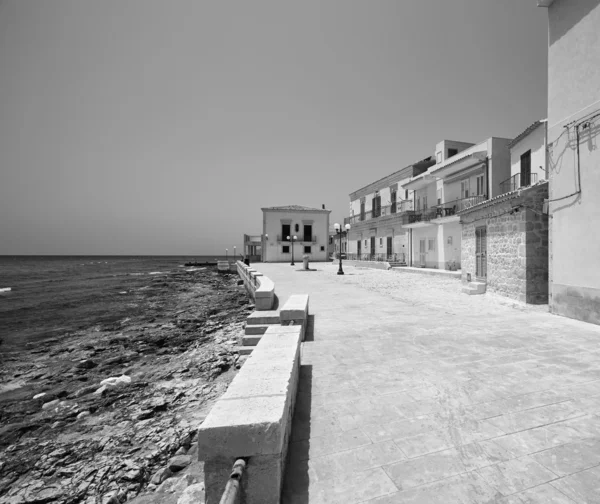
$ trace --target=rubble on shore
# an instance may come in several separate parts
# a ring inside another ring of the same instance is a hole
[[[0,503],[21,504],[62,503],[116,504],[130,501],[140,494],[156,492],[165,494],[158,502],[178,502],[179,498],[169,500],[166,496],[175,493],[196,502],[202,492],[202,472],[195,446],[195,432],[213,403],[226,389],[243,360],[237,349],[242,336],[245,319],[253,308],[234,274],[218,274],[214,268],[189,272],[178,270],[150,279],[148,285],[130,294],[134,302],[144,307],[143,315],[108,326],[97,326],[33,345],[20,352],[5,353],[0,356]],[[156,502],[138,497],[135,502]]]

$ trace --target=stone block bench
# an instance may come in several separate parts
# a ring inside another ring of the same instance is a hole
[[[224,394],[215,404],[198,431],[198,447],[199,459],[204,461],[206,504],[219,504],[232,467],[236,459],[243,458],[248,461],[242,480],[242,504],[279,504],[299,376],[301,331],[301,326],[279,327],[274,326],[267,330]]]
[[[288,325],[292,323],[295,325],[301,325],[302,329],[301,336],[304,342],[306,327],[308,321],[309,309],[309,296],[306,294],[296,294],[290,296],[280,311],[280,320],[282,325]]]

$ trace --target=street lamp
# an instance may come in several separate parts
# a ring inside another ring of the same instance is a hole
[[[226,249],[226,259],[228,262],[228,250],[226,247],[225,251]]]
[[[291,244],[292,260],[290,265],[294,266],[295,265],[294,260],[294,240],[297,240],[297,236],[293,235],[291,238]],[[290,240],[290,236],[287,236],[287,239]]]
[[[236,252],[236,246],[234,246],[233,249],[233,259],[235,263],[237,255]]]
[[[262,262],[266,262],[266,243],[268,240],[268,234],[263,234],[265,235],[261,235],[261,258]]]
[[[338,233],[339,237],[339,245],[340,243],[339,250],[339,268],[337,274],[343,276],[344,272],[342,268],[342,258],[341,254],[342,244],[342,228],[339,223],[335,223],[334,226],[335,231]],[[350,230],[350,225],[348,224],[347,223],[345,227],[346,231]]]
[[[348,222],[345,226],[346,234],[346,245],[347,243],[346,251],[346,255],[348,259],[349,243],[349,231],[351,227],[349,223]]]

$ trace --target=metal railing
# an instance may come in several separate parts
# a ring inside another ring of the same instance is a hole
[[[436,214],[434,218],[440,218],[454,215],[458,212],[467,209],[486,200],[486,195],[476,195],[465,198],[458,199],[443,203],[434,207]]]
[[[370,261],[381,262],[385,261],[390,262],[405,262],[406,256],[404,253],[400,253],[394,254],[389,255],[384,253],[375,254],[365,253],[358,254],[352,253],[342,254],[342,259],[346,258],[346,259],[350,260],[361,261]],[[335,256],[336,260],[338,258],[337,253]]]
[[[400,214],[414,210],[414,202],[411,200],[403,200],[392,204],[383,206],[375,212],[371,210],[363,212],[365,213],[344,218],[344,224],[355,224],[359,222],[392,215]]]
[[[311,243],[316,244],[318,241],[317,236],[311,236],[297,235],[296,234],[297,238],[293,240],[296,244],[301,242],[306,243]],[[287,235],[285,238],[281,235],[277,235],[277,242],[291,243],[291,239],[287,239]]]
[[[500,191],[502,195],[508,192],[511,192],[523,187],[528,187],[536,183],[537,183],[538,175],[537,173],[532,173],[526,174],[516,173],[516,174],[505,180],[500,183]]]
[[[240,458],[236,460],[234,464],[223,494],[220,500],[220,504],[237,504],[239,501],[239,497],[241,489],[241,481],[246,465],[246,461]]]

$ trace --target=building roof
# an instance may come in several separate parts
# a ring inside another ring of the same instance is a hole
[[[378,186],[387,179],[399,181],[403,179],[412,177],[414,174],[414,169],[424,165],[428,165],[430,166],[434,164],[433,156],[428,156],[428,157],[410,164],[392,173],[374,181],[354,191],[349,195],[351,200],[355,199],[357,194],[367,189],[371,189]]]
[[[509,148],[511,148],[528,135],[538,127],[546,123],[546,119],[538,120],[530,125],[523,131],[512,140],[508,145]]]
[[[314,211],[323,212],[330,212],[330,210],[309,207],[297,205],[287,205],[283,206],[265,207],[260,209],[264,211],[268,210],[279,211],[305,211],[316,212]]]

